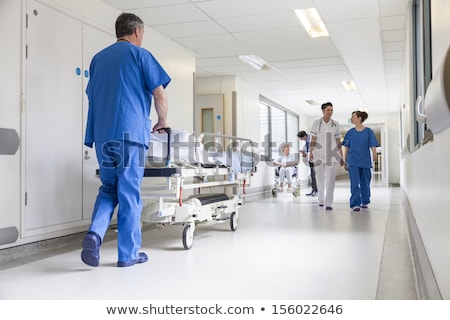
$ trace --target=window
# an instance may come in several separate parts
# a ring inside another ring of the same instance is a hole
[[[264,104],[260,104],[260,152],[261,160],[271,159],[270,158],[270,149],[268,145],[268,143],[270,140],[269,131],[270,133],[269,112],[269,106],[268,106]]]
[[[431,23],[430,0],[415,0],[413,6],[413,26],[414,34],[413,41],[414,45],[413,49],[414,55],[414,61],[417,61],[414,65],[414,93],[415,101],[423,102],[427,88],[431,80],[432,75],[431,62],[431,35],[430,31],[431,27]],[[414,124],[413,128],[414,132],[414,146],[417,146],[421,144],[426,128],[426,124],[418,117],[416,112],[414,112]]]
[[[287,142],[287,137],[286,133],[287,129],[286,122],[286,112],[276,107],[270,107],[270,115],[271,129],[270,134],[271,138],[270,141],[273,142],[271,149],[271,158],[278,156],[280,146],[285,142]]]
[[[299,117],[290,113],[286,113],[287,119],[287,129],[288,127],[287,133],[287,137],[286,141],[292,142],[291,148],[293,153],[294,152],[298,152],[299,148],[299,140],[297,136],[297,134],[299,130]]]
[[[260,96],[260,152],[261,160],[271,161],[271,160],[279,155],[279,149],[282,143],[287,142],[291,143],[291,152],[296,153],[299,149],[299,142],[297,136],[299,128],[299,116],[264,97]]]

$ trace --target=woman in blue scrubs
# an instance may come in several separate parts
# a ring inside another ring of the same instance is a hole
[[[376,147],[378,146],[378,142],[372,129],[365,127],[362,123],[368,118],[368,114],[363,111],[353,111],[351,121],[355,126],[346,133],[343,143],[343,158],[345,163],[345,167],[349,173],[351,193],[350,202],[350,208],[354,211],[360,211],[361,208],[368,208],[371,193],[370,190],[372,159],[376,162],[377,158]]]
[[[141,47],[143,39],[144,29],[143,21],[136,15],[129,13],[123,13],[117,19],[115,24],[117,41],[94,56],[90,66],[90,77],[86,91],[89,102],[88,116],[84,144],[89,147],[95,146],[99,167],[101,186],[94,207],[91,225],[83,240],[81,258],[85,264],[98,267],[100,259],[100,246],[111,221],[115,209],[118,205],[117,217],[118,229],[118,267],[126,267],[145,262],[149,259],[144,252],[139,252],[141,245],[141,229],[140,222],[142,207],[140,191],[144,170],[146,150],[149,144],[151,127],[150,119],[150,109],[153,97],[158,120],[154,126],[153,131],[168,127],[167,116],[168,105],[165,90],[171,79],[149,51]]]

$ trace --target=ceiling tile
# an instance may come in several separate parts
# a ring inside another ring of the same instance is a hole
[[[406,14],[406,0],[283,0],[271,1],[249,0],[103,0],[117,8],[137,13],[148,26],[194,52],[197,60],[196,78],[212,76],[235,75],[260,89],[262,94],[297,112],[317,116],[321,108],[313,108],[303,100],[310,99],[320,103],[329,100],[336,104],[335,114],[348,114],[356,107],[370,107],[370,112],[394,112],[399,111],[401,70],[404,58]],[[317,7],[330,33],[330,37],[310,39],[294,14],[294,9]],[[236,57],[241,54],[257,54],[270,64],[273,70],[255,71]],[[354,80],[360,91],[350,93],[345,91],[339,83],[343,80]]]
[[[297,27],[299,26],[299,22],[295,15],[293,11],[287,11],[283,12],[279,12],[275,13],[245,16],[218,19],[217,21],[225,28],[229,31],[233,33],[252,31],[263,30],[283,29],[286,28]]]
[[[200,10],[194,6],[190,4],[180,4],[182,5],[163,6],[159,7],[136,9],[130,11],[137,14],[144,20],[147,25],[152,26],[156,26],[164,24],[184,23],[188,22],[203,21],[207,21],[211,19],[208,16]]]
[[[398,30],[396,29],[403,30],[405,27],[406,19],[406,15],[397,15],[393,16],[383,17],[380,18],[381,28],[382,31],[391,30]]]
[[[189,0],[124,0],[102,0],[108,3],[117,8],[124,10],[140,8],[140,9],[145,8],[149,8],[154,7],[171,5],[178,4],[186,4],[190,2]]]
[[[183,23],[167,24],[154,26],[153,28],[157,31],[165,35],[170,38],[179,38],[194,37],[215,35],[228,34],[228,32],[217,23],[211,20],[204,20],[206,21],[189,22]]]

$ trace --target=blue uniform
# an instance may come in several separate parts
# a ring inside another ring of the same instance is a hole
[[[145,49],[126,42],[117,42],[96,54],[92,60],[90,67],[90,77],[86,91],[89,101],[89,108],[85,139],[85,145],[92,147],[93,142],[99,143],[114,140],[128,140],[141,143],[147,146],[150,139],[151,126],[149,117],[152,98],[151,92],[156,88],[161,85],[165,88],[169,83],[171,79],[149,51]]]
[[[372,160],[370,152],[370,148],[378,146],[378,142],[372,129],[366,127],[362,131],[358,131],[354,128],[350,129],[346,134],[342,143],[346,147],[348,148],[347,163],[349,173],[351,188],[350,207],[353,208],[362,205],[366,205],[370,203],[370,188],[371,174]]]
[[[169,83],[171,79],[149,51],[145,49],[127,42],[117,42],[95,54],[90,66],[90,77],[86,91],[89,101],[89,108],[84,145],[91,147],[95,144],[100,173],[100,178],[102,183],[94,207],[91,225],[89,231],[94,232],[103,238],[108,228],[115,208],[119,205],[117,214],[118,226],[118,262],[125,262],[132,261],[138,258],[141,241],[140,221],[142,206],[140,195],[140,189],[144,171],[145,155],[150,139],[151,125],[149,117],[153,90],[161,85],[165,88]]]

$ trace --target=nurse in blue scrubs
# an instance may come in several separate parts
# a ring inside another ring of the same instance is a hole
[[[354,211],[360,211],[361,208],[368,208],[371,194],[370,189],[372,161],[376,162],[377,158],[376,147],[378,146],[378,142],[372,129],[365,127],[362,123],[368,118],[368,114],[363,111],[353,111],[351,121],[355,126],[346,133],[343,143],[343,156],[345,167],[349,173],[351,193],[350,202],[350,208]]]
[[[123,13],[117,19],[115,24],[117,41],[94,56],[90,66],[90,77],[86,91],[89,102],[88,116],[84,144],[89,147],[95,146],[99,166],[100,178],[102,183],[94,207],[91,225],[83,240],[81,258],[83,262],[90,266],[98,266],[100,259],[100,247],[116,207],[118,206],[117,216],[118,230],[118,267],[126,267],[147,261],[148,257],[144,252],[140,252],[142,236],[140,222],[142,207],[140,191],[144,170],[146,149],[149,143],[151,131],[157,131],[168,126],[167,119],[168,104],[165,89],[171,80],[169,76],[149,51],[141,47],[144,33],[144,22],[136,15],[129,13]],[[152,99],[158,116],[158,120],[152,129],[149,118]]]

